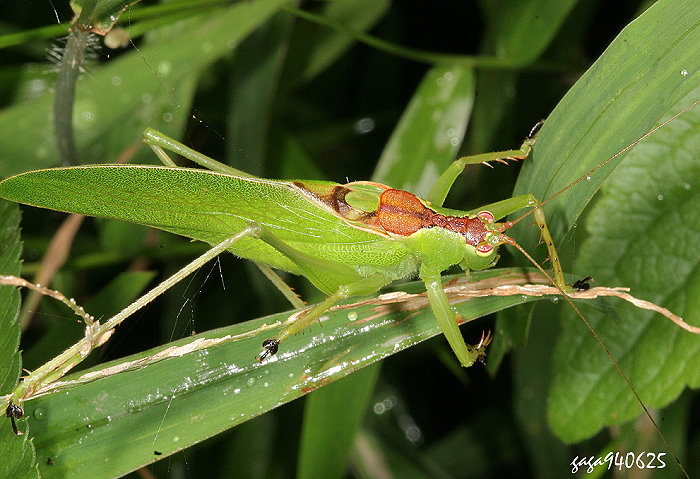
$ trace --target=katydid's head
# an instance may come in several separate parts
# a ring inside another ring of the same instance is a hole
[[[481,211],[475,216],[482,223],[473,222],[472,230],[480,230],[478,235],[476,235],[472,238],[465,236],[467,239],[467,243],[473,245],[476,249],[476,255],[483,257],[487,257],[500,245],[506,243],[510,244],[513,240],[502,232],[512,227],[512,222],[495,223],[494,215],[488,211]]]

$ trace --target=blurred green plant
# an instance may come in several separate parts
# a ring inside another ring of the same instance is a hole
[[[700,97],[698,5],[692,1],[660,1],[627,28],[559,103],[561,96],[628,19],[632,12],[616,12],[620,24],[604,29],[606,37],[593,37],[601,18],[588,2],[482,2],[477,9],[356,0],[295,5],[279,0],[171,2],[160,5],[137,5],[120,12],[126,2],[96,2],[121,18],[111,31],[127,46],[114,51],[85,44],[75,90],[71,116],[76,155],[83,163],[104,163],[127,157],[132,163],[154,163],[149,150],[137,147],[145,127],[154,127],[238,168],[268,177],[350,179],[380,178],[386,183],[422,194],[448,162],[458,155],[513,147],[539,118],[548,116],[532,157],[525,162],[516,190],[545,198],[643,135],[665,116]],[[43,475],[118,476],[162,458],[325,384],[311,395],[303,413],[295,401],[152,466],[157,476],[210,468],[213,460],[224,477],[342,477],[350,469],[358,477],[481,477],[505,472],[544,477],[569,473],[574,456],[604,455],[607,450],[665,452],[643,419],[598,433],[603,425],[620,424],[642,412],[600,348],[566,307],[547,305],[547,309],[510,308],[498,322],[489,367],[494,370],[509,347],[526,343],[492,382],[477,368],[461,371],[440,338],[397,355],[332,383],[355,367],[340,368],[332,353],[346,347],[340,338],[313,353],[299,354],[273,373],[252,367],[259,340],[240,341],[152,364],[26,402],[27,419],[17,422],[32,438],[13,436],[7,420],[1,423],[0,440],[4,475],[29,476]],[[565,270],[595,277],[598,284],[630,286],[636,295],[660,303],[697,324],[700,293],[697,197],[698,108],[662,128],[623,161],[592,207],[585,207],[611,168],[559,196],[546,210],[557,241],[577,261]],[[282,298],[255,272],[225,256],[218,264],[138,316],[103,347],[102,359],[121,358],[92,368],[121,367],[164,348],[191,343],[191,333],[225,327],[205,337],[248,331],[276,319],[262,316],[285,309]],[[4,107],[0,114],[0,176],[62,163],[53,120],[55,76],[36,47],[38,38],[49,42],[69,27],[45,27],[54,12],[15,12],[8,8],[1,43],[14,58],[3,67]],[[129,224],[95,221],[78,232],[64,267],[53,276],[52,286],[75,298],[97,317],[110,317],[144,289],[151,275],[136,279],[124,269],[156,269],[166,276],[205,247]],[[657,317],[608,301],[586,312],[649,408],[660,408],[677,398],[686,385],[698,387],[700,341]],[[22,366],[32,370],[80,338],[83,329],[66,310],[44,299],[34,316],[23,315]],[[690,427],[694,395],[688,392],[658,414],[666,436],[692,474],[698,472],[700,435]],[[448,201],[467,209],[512,195],[515,167],[496,172],[470,168]],[[38,272],[40,257],[61,217],[25,209],[23,223],[25,276]],[[1,394],[10,393],[19,377],[18,325],[11,302],[0,326],[3,342]],[[304,351],[317,335],[328,338],[347,327],[342,313],[323,326],[292,339],[290,350]],[[17,242],[2,241],[14,265],[3,263],[3,273],[16,273]],[[534,253],[537,233],[526,225],[516,238]],[[3,233],[16,236],[16,208],[9,205]],[[416,324],[429,336],[430,315],[417,315],[399,325]],[[571,448],[547,431],[546,414],[555,433],[567,442],[596,437]],[[480,314],[501,308],[490,297],[482,307]],[[678,475],[671,460],[656,474]],[[479,325],[465,334],[477,337],[486,326]],[[302,280],[293,284],[313,301]]]

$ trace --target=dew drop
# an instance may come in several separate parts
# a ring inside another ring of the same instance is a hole
[[[171,113],[169,112],[165,112],[162,117],[163,121],[168,123],[172,121],[173,119],[173,117]]]
[[[162,75],[164,76],[169,75],[172,69],[170,62],[161,62],[157,67],[157,72]]]
[[[350,321],[354,321],[358,319],[358,314],[355,312],[352,312],[348,313],[348,320]]]
[[[28,82],[28,87],[29,91],[33,96],[37,96],[47,90],[48,84],[43,80],[39,79],[35,79]]]
[[[683,185],[686,190],[690,190],[691,188],[691,187],[690,183],[686,183]]]
[[[34,418],[40,420],[44,418],[45,416],[45,410],[42,408],[36,408],[33,412],[33,414]]]
[[[686,76],[688,75],[688,71],[684,69],[680,71],[681,76]]]
[[[113,86],[120,86],[122,82],[122,80],[120,76],[115,75],[115,76],[112,77],[111,82]]]
[[[372,131],[375,127],[375,121],[371,118],[365,117],[356,121],[354,125],[354,129],[357,134],[366,134]]]
[[[663,195],[659,194],[657,197],[657,198],[659,201],[663,200],[664,196],[663,198]]]
[[[586,175],[586,180],[589,181],[591,180],[591,176],[589,174],[587,177]]]

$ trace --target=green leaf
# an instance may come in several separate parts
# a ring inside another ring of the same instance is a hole
[[[587,238],[580,246],[575,270],[595,272],[595,280],[601,284],[630,286],[634,295],[665,306],[696,326],[700,325],[700,212],[697,207],[700,202],[700,165],[696,158],[700,145],[700,108],[696,107],[660,130],[630,153],[604,185],[581,226],[586,230]],[[582,305],[582,310],[627,375],[647,407],[659,408],[676,399],[685,387],[698,388],[700,384],[700,337],[687,332],[653,312],[637,310],[614,304],[614,315]],[[557,345],[555,364],[557,374],[551,394],[549,413],[554,430],[567,441],[576,441],[594,434],[603,425],[618,424],[639,415],[640,406],[594,338],[574,315],[568,313],[564,321],[564,333]]]
[[[0,287],[0,359],[0,395],[11,393],[19,380],[22,362],[19,350],[20,326],[18,319],[20,308],[20,294],[16,287],[4,285]],[[0,477],[39,477],[35,466],[36,456],[33,443],[30,439],[28,425],[22,420],[17,420],[17,427],[24,435],[14,436],[10,423],[3,409],[0,421],[0,456],[4,458],[0,463]],[[21,245],[19,231],[19,210],[16,204],[0,200],[0,273],[4,275],[19,275]]]
[[[660,0],[624,29],[615,40],[569,91],[549,117],[538,136],[531,160],[524,163],[514,194],[532,193],[542,201],[570,184],[603,161],[611,157],[644,135],[670,108],[700,85],[700,59],[692,49],[700,41],[700,25],[696,22],[700,8],[695,1]],[[549,203],[547,210],[550,216],[558,216],[549,223],[555,242],[560,242],[607,175],[625,155],[620,155],[586,181],[580,183]],[[527,240],[520,243],[529,248],[537,242],[537,232],[530,232]]]
[[[230,165],[254,175],[261,175],[269,153],[267,149],[270,142],[269,131],[272,120],[272,107],[278,87],[280,71],[284,62],[286,49],[292,24],[292,17],[285,12],[278,12],[263,25],[255,31],[238,46],[236,60],[232,64],[231,82],[229,87],[230,103],[228,123],[229,127],[226,137],[228,144],[236,148],[230,148],[227,156],[231,158]]]
[[[687,96],[685,105],[697,99],[700,82],[700,59],[690,51],[700,40],[697,2],[669,2],[661,0],[630,24],[568,93],[548,119],[538,138],[533,157],[526,162],[516,188],[516,193],[531,192],[541,199],[546,199],[645,134],[680,100]],[[558,345],[557,377],[548,414],[554,430],[563,440],[576,441],[591,436],[607,424],[616,424],[642,412],[640,405],[635,405],[629,389],[579,318],[567,316],[562,320],[568,331]],[[690,346],[682,357],[665,342],[686,334],[663,318],[613,303],[619,319],[593,320],[594,328],[602,321],[601,339],[619,360],[646,404],[659,407],[678,394],[683,384],[698,384],[692,372],[682,379],[682,366],[666,366],[667,374],[660,371],[667,361],[691,362],[697,350]],[[676,235],[669,227],[651,244],[646,241],[646,232],[630,230],[623,233],[631,245],[614,248],[604,235],[585,244],[586,256],[596,258],[594,264],[582,258],[573,270],[581,276],[591,275],[602,285],[631,287],[635,295],[682,313],[687,306],[678,303],[671,294],[657,294],[645,286],[649,276],[657,275],[657,271],[675,271],[658,277],[675,291],[692,291],[694,283],[691,274],[677,276],[676,267],[670,267],[668,249],[660,246]],[[626,156],[620,155],[608,164],[551,201],[544,208],[556,245],[566,245],[565,236],[575,224],[578,217],[604,180]],[[605,231],[618,237],[625,226],[657,218],[647,210],[655,201],[641,199],[641,191],[618,198],[623,204],[641,207],[637,212],[596,220],[597,230],[587,232],[596,236]],[[513,235],[528,251],[534,251],[538,233],[525,220]],[[661,165],[668,160],[663,152],[656,150],[646,173],[636,172],[634,181],[640,184],[645,176],[669,172]],[[664,140],[665,136],[686,124],[686,114],[653,134],[652,141],[683,142],[679,139]],[[670,180],[675,191],[687,196],[684,184],[693,184],[695,172],[686,177],[674,175]],[[681,231],[696,230],[696,218],[683,216]],[[605,272],[613,265],[634,273],[616,277]],[[644,346],[641,338],[648,334],[654,346]],[[674,256],[685,250],[685,245],[670,248]],[[680,206],[669,208],[675,212],[694,210]],[[608,208],[610,214],[623,209],[617,204]],[[688,337],[684,340],[697,345],[698,337]],[[570,271],[569,261],[564,254],[564,269]],[[589,308],[584,308],[585,316],[596,317]],[[664,394],[652,392],[658,388],[668,390]],[[649,191],[653,198],[665,193]],[[646,331],[644,318],[652,318]],[[685,318],[693,321],[693,309]]]
[[[507,8],[502,8],[497,4],[493,4],[496,8],[491,9],[491,22],[489,35],[493,44],[492,49],[497,56],[510,57],[524,65],[528,64],[537,59],[549,45],[576,4],[576,0],[531,0],[529,1],[515,1]]]
[[[286,319],[289,313],[281,313],[191,337],[92,369],[103,371],[104,378],[80,383],[75,387],[26,402],[25,407],[36,442],[39,457],[52,457],[53,466],[39,465],[43,477],[87,476],[102,477],[120,475],[173,453],[334,381],[361,368],[440,333],[424,294],[400,306],[361,306],[329,314],[322,327],[313,329],[310,334],[293,336],[284,342],[284,349],[272,359],[260,364],[253,358],[263,339],[271,335],[270,326]],[[108,367],[123,368],[128,362],[149,356],[168,347],[187,345],[200,338],[220,338],[227,335],[235,336],[235,340],[201,351],[191,352],[116,374]],[[454,305],[465,320],[533,299],[519,296],[471,299]],[[472,281],[513,277],[513,270],[489,270],[472,276]],[[419,293],[424,289],[421,282],[401,286],[401,291]],[[77,373],[64,379],[75,380],[84,373]]]
[[[469,119],[474,97],[474,76],[472,68],[457,64],[446,64],[431,68],[423,78],[417,90],[413,95],[380,158],[372,179],[409,191],[424,197],[440,175],[454,159],[462,140]]]

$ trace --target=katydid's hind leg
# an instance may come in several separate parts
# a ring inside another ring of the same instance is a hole
[[[193,162],[213,171],[238,176],[250,177],[254,176],[231,167],[188,147],[182,143],[152,128],[147,128],[144,132],[144,140],[150,147],[163,164],[170,167],[177,167],[173,160],[167,155],[164,150],[172,151]]]
[[[482,339],[477,346],[470,346],[466,344],[459,329],[456,315],[449,302],[442,286],[440,274],[421,274],[433,313],[449,344],[463,367],[469,367],[473,365],[476,360],[483,362],[485,355],[485,348],[490,343],[491,335],[482,336]]]
[[[301,331],[312,324],[315,320],[319,318],[333,306],[338,301],[348,296],[340,288],[337,292],[327,297],[325,300],[309,310],[303,311],[296,319],[273,338],[264,340],[262,344],[263,351],[258,355],[257,359],[261,362],[268,357],[276,354],[279,348],[279,344],[288,337]]]
[[[507,164],[509,160],[522,160],[526,158],[534,145],[536,136],[544,121],[540,121],[533,127],[528,135],[519,149],[500,151],[464,157],[455,160],[440,177],[427,195],[426,200],[432,204],[438,206],[442,206],[447,195],[456,179],[464,170],[467,164],[482,164],[490,166],[489,162],[495,161]]]

